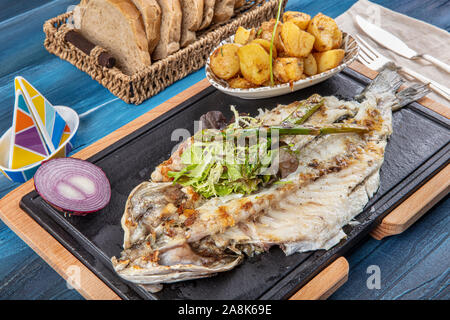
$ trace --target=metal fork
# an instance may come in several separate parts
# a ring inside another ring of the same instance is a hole
[[[444,97],[448,100],[450,100],[450,89],[420,74],[408,68],[396,66],[394,62],[389,59],[378,52],[376,50],[360,37],[356,34],[357,41],[360,47],[358,59],[361,63],[374,70],[379,71],[386,66],[400,70],[406,73],[420,81],[424,83],[429,84],[429,87]]]

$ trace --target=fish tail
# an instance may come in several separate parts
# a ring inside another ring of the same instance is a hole
[[[430,91],[427,85],[422,85],[414,84],[396,93],[400,86],[404,83],[404,79],[397,73],[397,67],[388,65],[381,71],[379,73],[375,79],[358,95],[354,98],[361,103],[366,97],[367,93],[371,93],[377,95],[382,95],[386,93],[390,93],[396,96],[397,100],[392,109],[396,110],[408,104],[421,98],[430,92]]]
[[[417,84],[413,84],[397,93],[396,96],[398,100],[398,103],[391,109],[394,111],[406,105],[423,97],[429,93],[430,91],[428,84],[421,85]]]

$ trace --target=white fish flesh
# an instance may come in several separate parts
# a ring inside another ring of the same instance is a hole
[[[383,163],[385,148],[392,131],[392,111],[426,94],[427,89],[417,86],[395,93],[402,82],[396,72],[385,69],[355,101],[342,101],[334,97],[325,97],[323,106],[307,120],[306,125],[320,125],[338,123],[362,125],[371,129],[367,134],[353,133],[313,136],[285,136],[281,139],[296,152],[296,170],[285,177],[278,183],[263,187],[250,195],[234,194],[206,199],[196,193],[192,187],[185,187],[171,182],[166,172],[182,170],[181,155],[193,140],[187,139],[170,158],[155,169],[151,181],[143,182],[132,191],[128,199],[122,221],[124,232],[124,250],[119,258],[112,257],[113,267],[122,278],[144,285],[152,285],[205,277],[231,269],[243,261],[244,256],[263,252],[273,245],[279,245],[287,255],[297,252],[331,248],[345,237],[342,228],[361,212],[379,186],[379,171]],[[272,110],[260,111],[258,118],[264,126],[278,125],[295,110],[297,104],[281,105]]]

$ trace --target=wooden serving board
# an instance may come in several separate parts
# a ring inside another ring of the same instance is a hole
[[[0,200],[0,218],[52,267],[66,280],[73,276],[73,270],[77,270],[80,281],[80,287],[76,289],[87,299],[119,299],[121,298],[72,254],[66,249],[27,214],[19,208],[19,203],[23,196],[34,189],[33,180],[30,180],[13,191]],[[378,239],[404,231],[438,201],[448,193],[450,184],[448,177],[450,173],[450,166],[447,166],[420,188],[405,201],[384,218],[382,222],[371,234]],[[77,153],[73,157],[86,159],[168,111],[208,87],[210,83],[205,79],[124,126]],[[290,298],[294,300],[305,299],[325,299],[338,289],[348,278],[348,262],[341,256],[332,263]],[[450,119],[450,109],[427,98],[422,98],[419,103]],[[374,78],[377,73],[356,62],[349,67],[370,78]]]

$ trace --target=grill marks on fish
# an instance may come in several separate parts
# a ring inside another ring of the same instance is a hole
[[[232,196],[221,198],[214,198],[201,202],[198,195],[192,190],[168,183],[145,182],[132,192],[126,211],[124,229],[138,226],[128,234],[134,234],[133,238],[125,242],[124,247],[129,249],[123,252],[120,260],[112,259],[116,269],[126,279],[142,283],[170,282],[202,277],[221,271],[229,270],[241,261],[243,253],[250,255],[264,251],[277,243],[288,255],[299,250],[320,248],[330,246],[330,236],[334,243],[342,238],[341,226],[354,217],[344,213],[349,211],[348,194],[357,188],[369,166],[371,172],[379,167],[379,154],[373,155],[374,146],[378,140],[356,134],[342,134],[313,137],[295,137],[295,142],[299,147],[299,158],[297,170],[285,178],[292,182],[285,185],[274,185],[248,197]],[[334,98],[326,98],[325,111],[313,115],[309,121],[316,124],[332,123],[343,116],[353,114],[355,106],[351,103],[344,105]],[[277,112],[268,114],[281,119],[291,113],[289,109],[285,113],[280,105]],[[180,212],[187,212],[188,218],[183,220]],[[264,121],[271,121],[266,111]],[[362,161],[368,157],[371,161]],[[132,241],[136,244],[130,247]],[[166,272],[168,267],[172,272]]]
[[[283,143],[295,145],[298,155],[297,169],[281,180],[289,183],[272,185],[248,196],[232,195],[204,200],[190,188],[184,188],[165,181],[164,172],[181,168],[180,158],[182,151],[193,140],[187,140],[170,159],[159,166],[152,175],[152,182],[145,182],[133,190],[128,200],[122,222],[125,233],[123,251],[120,259],[112,258],[115,270],[124,278],[140,284],[167,283],[209,276],[233,268],[242,261],[243,256],[264,252],[274,245],[279,245],[287,254],[318,249],[328,249],[335,245],[346,235],[341,228],[351,221],[364,207],[376,191],[379,184],[379,171],[384,159],[384,153],[388,138],[392,131],[392,116],[391,107],[398,103],[393,92],[367,91],[365,100],[360,103],[353,101],[340,101],[334,97],[326,97],[324,105],[305,124],[317,125],[338,122],[369,126],[372,131],[363,135],[352,133],[312,137],[306,136],[283,137]],[[278,125],[296,109],[298,104],[294,103],[260,113],[259,117],[265,125]]]
[[[240,244],[256,244],[267,247],[272,244],[282,245],[283,249],[289,254],[293,253],[291,244],[301,241],[310,245],[315,244],[316,248],[326,247],[330,236],[339,234],[342,226],[348,223],[362,207],[357,210],[349,210],[356,199],[349,200],[350,194],[369,176],[378,171],[382,162],[382,158],[370,148],[365,148],[358,136],[350,137],[341,135],[340,137],[323,137],[317,141],[321,148],[311,145],[302,152],[304,159],[294,176],[289,177],[297,187],[289,193],[279,202],[272,204],[269,209],[255,220],[249,220],[229,229],[225,232],[212,236],[218,246],[226,246]],[[362,206],[366,203],[367,195],[361,194],[359,198],[363,197]],[[314,150],[323,150],[323,156],[314,154]],[[341,240],[338,236],[335,241]],[[330,148],[335,149],[334,153]]]
[[[229,270],[241,261],[242,257],[223,253],[216,249],[209,249],[210,254],[205,255],[205,245],[203,245],[199,253],[187,243],[191,233],[191,228],[196,228],[196,221],[199,215],[196,208],[201,206],[203,199],[189,187],[185,188],[171,183],[164,183],[144,182],[132,191],[126,205],[125,213],[122,218],[122,226],[125,232],[124,241],[124,250],[119,259],[113,257],[112,262],[115,269],[123,278],[137,283],[146,284],[165,282],[173,282],[202,277],[210,276],[219,271]]]
[[[124,279],[142,284],[152,284],[164,282],[175,282],[195,278],[199,278],[213,275],[219,271],[225,271],[231,269],[241,261],[242,256],[230,255],[224,253],[217,249],[211,249],[204,245],[201,247],[189,245],[186,241],[173,238],[171,242],[162,247],[160,243],[148,241],[147,239],[138,241],[123,251],[119,259],[113,257],[112,262],[115,269]]]
[[[317,126],[334,123],[345,117],[353,117],[356,113],[360,105],[352,101],[345,102],[339,101],[336,97],[330,96],[332,97],[325,97],[325,104],[319,108],[317,112],[312,115],[304,124],[307,125]],[[312,142],[320,138],[320,136],[303,136],[300,135],[296,136],[287,136],[282,139],[284,143],[293,145],[292,150],[296,151],[300,150]],[[265,119],[270,119],[269,112]]]
[[[171,181],[174,179],[168,176],[168,171],[179,171],[183,169],[184,165],[181,161],[181,156],[184,151],[191,145],[195,138],[191,137],[191,138],[187,139],[181,143],[175,152],[171,155],[169,159],[165,161],[156,167],[154,171],[151,175],[152,182],[166,182]]]
[[[132,191],[127,201],[125,212],[121,221],[124,232],[124,249],[128,249],[132,245],[141,241],[149,241],[154,245],[156,243],[161,246],[169,245],[175,239],[184,239],[185,226],[190,225],[195,218],[196,214],[195,207],[201,203],[202,199],[189,187],[184,188],[169,182],[163,183],[143,182]]]

